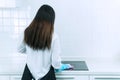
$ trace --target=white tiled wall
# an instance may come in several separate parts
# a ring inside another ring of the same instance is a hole
[[[28,24],[30,21],[30,13],[29,15],[30,10],[27,8],[23,9],[19,8],[10,8],[6,9],[2,8],[4,9],[0,9],[0,32],[6,32],[19,33],[25,28],[27,28],[25,27],[29,25]]]
[[[30,14],[30,8],[19,8],[15,7],[17,8],[0,8],[0,38],[1,36],[0,45],[1,45],[0,48],[1,52],[0,50],[1,57],[3,55],[15,53],[17,52],[17,41],[18,37],[23,30],[28,26],[31,20],[30,16],[29,12]]]

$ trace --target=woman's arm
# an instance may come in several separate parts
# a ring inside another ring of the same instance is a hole
[[[55,69],[59,69],[61,66],[61,57],[60,52],[61,54],[60,42],[58,36],[55,36],[55,37],[52,44],[52,65]]]
[[[58,36],[56,36],[54,42],[53,41],[52,52],[52,66],[54,67],[55,71],[55,72],[59,72],[65,70],[74,69],[72,68],[74,67],[69,64],[65,64],[61,63],[61,57],[60,52],[61,54],[60,42]]]
[[[18,42],[18,46],[17,51],[21,53],[25,53],[26,51],[26,47],[24,41],[24,34],[23,34],[21,35],[20,36]]]

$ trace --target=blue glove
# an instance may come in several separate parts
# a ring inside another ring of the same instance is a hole
[[[55,69],[55,72],[60,72],[64,70],[67,70],[73,68],[70,64],[62,64],[60,68],[61,69]]]

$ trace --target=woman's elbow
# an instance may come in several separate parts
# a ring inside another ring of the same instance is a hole
[[[16,50],[20,53],[25,53],[26,51],[26,49],[19,48]]]
[[[52,66],[56,69],[60,69],[61,65],[61,61],[57,62],[52,62]]]

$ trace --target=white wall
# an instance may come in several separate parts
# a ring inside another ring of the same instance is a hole
[[[94,57],[116,57],[119,55],[120,49],[120,31],[119,33],[120,27],[119,29],[120,23],[120,1],[118,0],[78,0],[71,1],[65,0],[64,2],[64,0],[55,4],[58,4],[56,8],[57,8],[58,13],[57,17],[58,16],[56,23],[56,28],[59,30],[57,30],[60,34],[61,37],[63,54],[61,55],[68,56],[77,56]]]
[[[118,0],[28,0],[24,1],[22,0],[19,5],[22,6],[24,3],[24,6],[29,6],[31,9],[31,13],[30,13],[32,18],[35,16],[36,12],[41,5],[45,3],[50,4],[54,9],[56,13],[55,29],[58,34],[59,34],[61,42],[62,54],[62,56],[66,56],[93,57],[110,57],[119,58],[120,54],[120,1]]]
[[[37,10],[41,5],[41,4],[45,3],[49,4],[55,9],[56,13],[56,18],[55,29],[58,33],[60,35],[62,51],[62,56],[71,56],[90,57],[115,57],[120,56],[120,1],[118,0],[50,0],[42,1],[42,2],[39,0],[38,1],[34,2],[36,1],[30,2],[33,4],[29,4],[32,6],[32,8]],[[36,7],[33,8],[33,5],[34,6]]]

